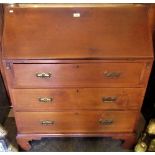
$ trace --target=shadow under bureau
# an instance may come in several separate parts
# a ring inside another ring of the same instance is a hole
[[[148,24],[148,8],[144,5],[114,5],[92,4],[12,4],[4,6],[4,17],[3,40],[2,56],[3,76],[8,89],[13,107],[18,132],[17,139],[18,143],[23,149],[27,150],[31,148],[29,141],[36,139],[40,139],[43,137],[57,137],[80,136],[90,137],[105,136],[123,140],[124,147],[129,148],[133,146],[136,136],[136,128],[140,115],[140,111],[151,69],[153,60],[152,40]]]

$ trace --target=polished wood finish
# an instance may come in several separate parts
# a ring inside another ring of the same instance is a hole
[[[7,6],[15,8],[13,7],[15,7],[19,8],[17,7],[22,8],[37,8],[35,7],[44,8],[75,8],[75,6],[78,7],[83,8],[81,7],[88,8],[86,7],[91,8],[89,7],[94,8],[103,7],[101,8],[108,7],[122,7],[126,8],[133,7],[131,8],[136,7],[141,7],[144,5],[140,4],[131,4],[133,3],[129,4],[131,3],[127,4],[121,4],[115,3],[117,4],[97,3],[66,3],[65,5],[62,3],[47,3],[49,4],[43,3],[38,3],[40,4],[34,3],[25,4],[23,3],[18,3],[14,4],[4,4]]]
[[[102,110],[100,109],[110,110],[135,109],[139,109],[140,105],[139,102],[143,100],[144,92],[145,91],[141,88],[134,89],[128,88],[82,88],[72,89],[74,88],[68,89],[65,88],[61,89],[12,89],[11,92],[14,105],[14,109],[17,111],[51,111],[55,110],[60,111],[60,110],[83,109],[95,109]],[[52,99],[49,101],[41,102],[39,98]]]
[[[0,4],[0,48],[1,46],[2,40],[3,26],[3,11],[2,4]]]
[[[149,25],[152,32],[155,30],[155,4],[150,4],[149,9],[149,15],[148,13],[149,17]]]
[[[151,30],[149,20],[149,11],[147,5],[97,5],[93,4],[67,5],[56,5],[52,4],[48,5],[24,5],[17,4],[15,5],[5,5],[4,10],[4,21],[3,36],[2,57],[3,75],[6,80],[11,100],[13,105],[18,132],[17,139],[19,145],[26,150],[31,148],[29,141],[46,137],[61,137],[78,136],[89,137],[104,136],[124,140],[123,146],[127,148],[131,148],[135,140],[135,134],[140,115],[140,111],[152,66],[153,60]]]
[[[131,111],[133,112],[128,111],[114,112],[116,111],[109,112],[111,111],[75,111],[69,112],[42,112],[38,113],[34,112],[15,112],[18,131],[20,133],[81,133],[79,132],[88,133],[95,133],[116,132],[133,132],[133,128],[135,124],[135,118],[138,113],[138,112]],[[55,122],[51,124],[43,124],[40,122],[44,121],[48,121],[46,120]],[[112,121],[112,123],[108,123],[106,124],[105,122],[101,123],[100,120],[107,121]]]
[[[79,7],[75,5],[72,8],[68,7],[55,7],[51,8],[37,7],[38,8],[27,7],[29,8],[12,6],[6,6],[4,12],[5,17],[4,25],[5,23],[4,31],[3,54],[6,59],[37,59],[73,59],[78,58],[82,59],[87,58],[113,59],[124,58],[152,58],[152,44],[148,29],[147,20],[147,16],[148,8],[144,6],[130,7],[124,7],[120,5],[116,7],[94,7],[90,6],[84,7]],[[74,18],[74,13],[80,13],[80,18]]]
[[[47,88],[52,87],[50,88],[59,87],[127,87],[136,86],[140,85],[144,78],[143,72],[147,69],[146,66],[148,64],[140,63],[91,63],[91,60],[90,63],[65,64],[13,64],[14,89],[15,88]],[[47,78],[41,78],[36,76],[37,73],[42,73],[51,74],[51,77]],[[116,76],[108,76],[111,74],[116,74]]]

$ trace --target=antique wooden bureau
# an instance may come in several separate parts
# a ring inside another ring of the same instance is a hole
[[[99,136],[104,137],[110,137],[124,141],[123,145],[129,148],[134,144],[136,129],[140,115],[140,111],[152,66],[153,58],[152,39],[148,24],[148,7],[141,5],[113,5],[91,4],[13,4],[4,6],[4,15],[3,38],[2,56],[3,76],[9,92],[13,107],[18,131],[17,140],[20,146],[26,150],[31,148],[29,141],[36,139],[40,139],[43,137],[61,137],[76,136],[95,137]]]

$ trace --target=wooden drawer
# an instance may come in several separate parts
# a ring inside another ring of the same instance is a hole
[[[66,87],[123,87],[140,86],[140,84],[146,84],[142,82],[146,81],[145,80],[145,76],[149,76],[144,74],[144,72],[146,69],[146,64],[144,63],[78,63],[76,64],[13,64],[13,71],[14,81],[13,79],[14,84],[14,88],[43,88]]]
[[[101,109],[107,109],[105,110],[114,109],[138,109],[141,105],[143,97],[144,90],[140,88],[130,89],[124,88],[92,88],[70,89],[66,89],[62,88],[64,89],[12,89],[11,92],[15,111],[49,111],[54,110],[81,109]]]
[[[149,34],[148,27],[148,16],[147,18],[148,11],[147,7],[143,6],[131,7],[123,7],[120,5],[116,7],[112,6],[106,6],[100,4],[100,6],[96,7],[92,5],[79,7],[75,5],[71,7],[65,6],[61,7],[57,6],[37,7],[34,8],[30,6],[22,7],[14,5],[15,6],[5,6],[4,15],[5,21],[4,19],[3,48],[5,57],[11,59],[36,59],[73,58],[119,58],[142,58],[146,57],[147,58],[153,57],[152,52],[151,36]]]
[[[71,112],[16,112],[15,114],[16,118],[17,126],[19,133],[72,133],[91,133],[122,132],[133,132],[135,123],[138,113],[133,111],[80,111],[73,111]]]

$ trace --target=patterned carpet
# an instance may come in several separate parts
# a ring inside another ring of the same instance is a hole
[[[32,141],[32,149],[29,151],[36,152],[41,152],[39,151],[48,152],[123,152],[128,151],[130,150],[125,150],[121,148],[120,143],[121,145],[121,142],[116,140],[112,140],[111,138],[45,138],[40,141]]]

